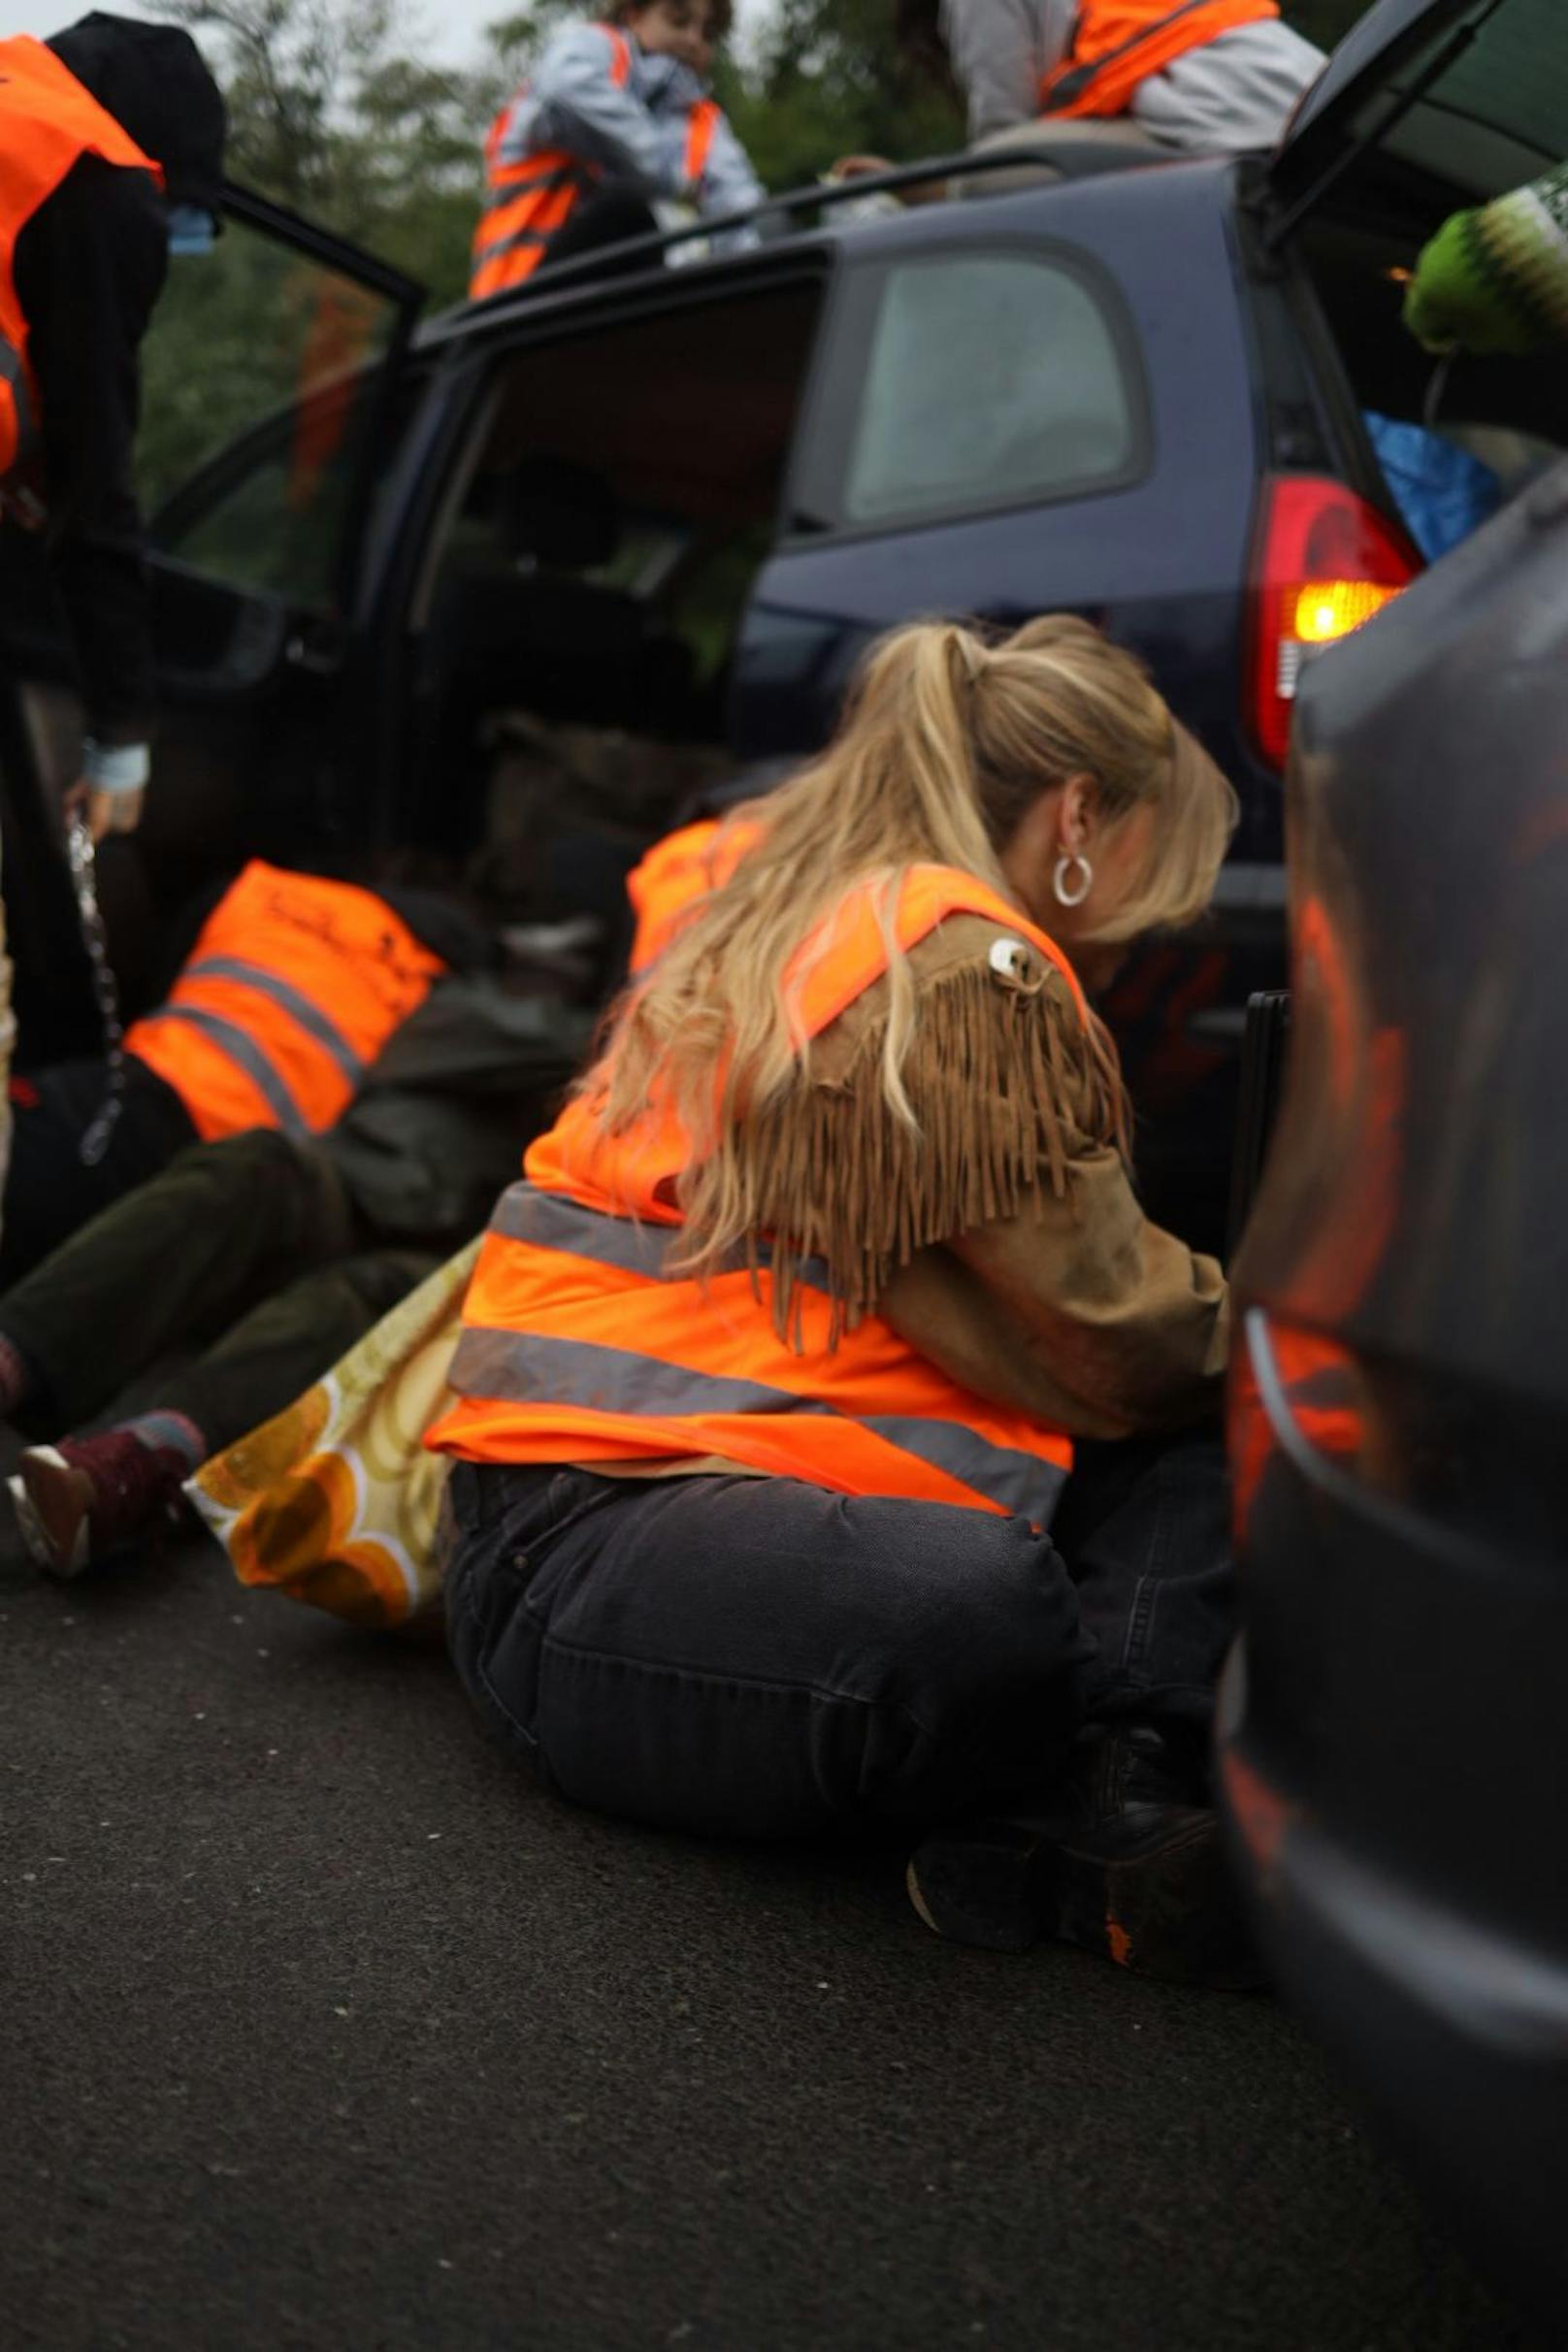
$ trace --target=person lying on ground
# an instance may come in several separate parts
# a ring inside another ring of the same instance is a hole
[[[0,1235],[0,1289],[11,1285],[94,1214],[162,1168],[183,1147],[261,1127],[300,1137],[326,1129],[342,1114],[376,1057],[450,971],[474,965],[490,951],[484,933],[447,899],[414,890],[378,894],[352,884],[251,862],[218,898],[164,1001],[126,1032],[121,1090],[114,1094],[110,1062],[97,1057],[23,1070],[11,1084],[15,1129]]]
[[[485,144],[488,195],[474,237],[470,295],[475,301],[520,285],[540,267],[658,231],[657,200],[673,200],[714,218],[758,205],[765,193],[742,147],[708,88],[715,46],[730,30],[730,0],[644,0],[611,9],[605,21],[569,23],[550,39],[529,79],[497,117]],[[738,231],[726,243],[747,242]]]
[[[207,1458],[274,1415],[321,1375],[483,1221],[498,1187],[515,1166],[517,1127],[534,1127],[578,1065],[590,1032],[589,1016],[538,997],[510,996],[495,979],[450,979],[432,993],[392,1036],[338,1122],[316,1138],[265,1127],[192,1148],[87,1225],[0,1299],[0,1413],[56,1440],[25,1450],[11,1488],[22,1536],[38,1566],[71,1576],[141,1538],[176,1504],[181,1483]],[[75,1435],[173,1350],[206,1342],[193,1360],[162,1379],[145,1409],[93,1435]]]
[[[444,1548],[450,1648],[469,1697],[506,1748],[570,1800],[679,1830],[779,1837],[891,1822],[919,1838],[910,1882],[922,1917],[956,1938],[1020,1947],[1048,1930],[1150,1973],[1231,1982],[1250,1973],[1206,1790],[1213,1683],[1234,1625],[1226,1476],[1214,1423],[1227,1351],[1227,1293],[1219,1267],[1143,1219],[1127,1169],[1127,1114],[1113,1045],[1085,998],[1138,932],[1193,920],[1207,904],[1236,811],[1232,790],[1129,657],[1077,618],[1045,617],[996,644],[960,626],[907,627],[868,655],[830,751],[708,835],[679,835],[637,876],[639,963],[596,1065],[493,1213],[431,1445],[453,1457]]]
[[[1532,357],[1568,342],[1568,162],[1489,204],[1453,213],[1421,251],[1404,301],[1404,323],[1427,350],[1437,354],[1464,351],[1481,356]]]

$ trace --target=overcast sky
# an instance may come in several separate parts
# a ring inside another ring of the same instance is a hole
[[[424,53],[456,62],[466,59],[474,49],[483,26],[511,13],[505,0],[410,0],[409,22],[424,24],[424,37],[414,45]],[[71,0],[0,0],[0,17],[8,34],[49,35],[86,13],[90,0],[74,7]],[[738,0],[736,15],[738,36],[743,42],[749,25],[767,14],[768,0]],[[131,16],[151,13],[138,7],[135,0],[110,0],[114,12]],[[585,0],[584,14],[592,13]]]

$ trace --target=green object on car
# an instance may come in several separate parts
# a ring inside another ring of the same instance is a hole
[[[1485,207],[1453,213],[1421,251],[1403,308],[1406,326],[1426,348],[1440,354],[1461,350],[1477,355],[1529,357],[1568,340],[1568,167],[1567,163]]]

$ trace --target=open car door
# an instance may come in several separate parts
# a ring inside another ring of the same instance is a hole
[[[175,259],[143,347],[139,483],[149,544],[160,716],[147,813],[135,841],[107,843],[100,864],[112,946],[130,1005],[159,980],[157,940],[168,920],[204,881],[256,852],[287,859],[333,833],[343,782],[343,694],[362,555],[376,484],[399,423],[396,394],[423,289],[388,266],[254,194],[226,188],[224,232],[211,255]],[[0,530],[0,657],[18,690],[0,713],[0,764],[5,785],[5,875],[25,1058],[34,1062],[97,1043],[90,1002],[72,966],[57,807],[77,771],[82,728],[71,649],[39,544],[23,532]]]

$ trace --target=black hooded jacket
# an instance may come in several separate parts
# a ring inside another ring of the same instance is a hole
[[[147,176],[84,156],[22,229],[15,246],[14,275],[40,390],[51,552],[81,672],[88,733],[107,746],[146,740],[155,716],[149,603],[133,473],[140,401],[139,347],[164,280],[168,256],[167,203],[218,205],[226,120],[221,95],[188,33],[95,13],[46,45],[165,174],[167,198]]]

